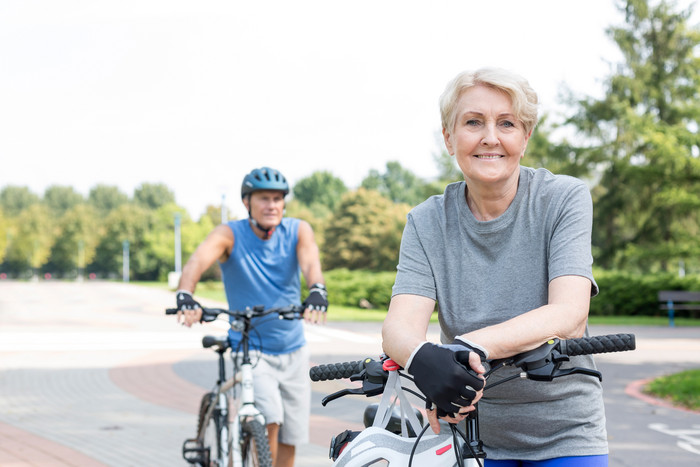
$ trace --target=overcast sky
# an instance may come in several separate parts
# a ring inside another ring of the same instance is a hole
[[[445,0],[265,1],[173,0],[0,0],[0,186],[25,185],[40,196],[49,185],[70,185],[85,195],[97,184],[117,185],[129,196],[140,183],[165,183],[175,192],[176,200],[197,219],[208,204],[220,205],[223,194],[234,215],[244,216],[239,196],[242,177],[253,168],[265,165],[277,168],[293,182],[318,170],[328,170],[355,188],[371,169],[383,170],[387,161],[398,160],[403,166],[426,178],[437,174],[431,155],[442,150],[436,139],[440,127],[437,100],[447,81],[462,70],[488,66],[504,67],[525,76],[540,95],[543,112],[555,112],[562,83],[581,95],[599,95],[619,52],[604,30],[623,19],[610,0],[501,0],[497,1]]]

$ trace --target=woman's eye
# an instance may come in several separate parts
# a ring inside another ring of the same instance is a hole
[[[480,124],[480,121],[475,119],[469,119],[471,120],[467,120],[466,123],[467,126],[476,126]]]
[[[503,120],[502,125],[509,128],[517,126],[514,123],[510,121],[504,121]]]

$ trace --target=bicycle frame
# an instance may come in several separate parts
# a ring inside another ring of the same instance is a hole
[[[212,322],[221,314],[226,314],[232,317],[230,321],[231,328],[242,335],[238,349],[232,349],[228,337],[205,336],[202,341],[204,348],[216,346],[215,350],[219,355],[219,371],[218,380],[212,391],[203,400],[200,409],[200,424],[196,438],[186,440],[183,444],[183,456],[188,462],[201,465],[214,463],[222,467],[228,467],[230,461],[237,467],[242,466],[248,454],[263,465],[270,465],[271,458],[265,432],[266,424],[263,414],[256,408],[253,379],[253,365],[250,354],[250,332],[254,327],[252,319],[277,312],[279,319],[301,319],[303,310],[301,306],[291,306],[282,308],[271,308],[266,310],[262,307],[255,307],[241,311],[207,308],[202,309],[202,322]],[[217,451],[214,457],[211,452],[213,445],[204,441],[212,418],[216,426]],[[232,379],[226,379],[224,353],[230,349],[234,372]],[[229,397],[236,402],[235,416],[231,417]],[[176,314],[178,309],[166,309],[166,314]],[[236,397],[238,389],[241,393]]]
[[[234,467],[237,467],[243,464],[242,455],[239,442],[242,438],[242,431],[243,422],[251,417],[255,419],[263,426],[267,426],[263,415],[254,405],[255,400],[253,379],[253,365],[250,356],[249,341],[248,334],[252,326],[251,321],[248,319],[243,322],[241,345],[240,353],[241,357],[241,365],[236,360],[236,355],[232,352],[231,356],[233,361],[234,368],[239,367],[239,370],[235,372],[233,377],[225,383],[224,388],[228,390],[238,386],[240,387],[240,395],[237,399],[234,394],[233,400],[237,401],[236,415],[234,428],[232,432],[231,444],[233,448],[232,454]]]

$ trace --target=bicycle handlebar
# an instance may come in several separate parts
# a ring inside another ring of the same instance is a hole
[[[262,306],[249,307],[244,310],[231,310],[220,308],[214,308],[202,307],[202,322],[209,322],[213,321],[221,314],[226,314],[236,319],[260,317],[273,313],[278,313],[280,318],[289,320],[296,319],[301,319],[305,308],[301,305],[290,305],[285,307],[277,307],[266,309]],[[172,315],[177,314],[179,310],[176,308],[168,308],[164,311],[166,315]]]
[[[315,366],[311,368],[309,373],[312,381],[323,381],[349,378],[358,373],[363,369],[365,360],[357,360],[359,361],[326,364]]]
[[[554,339],[533,350],[506,359],[498,360],[499,363],[509,364],[523,368],[527,371],[533,362],[543,360],[556,350],[563,357],[634,350],[636,346],[634,334],[613,334],[607,335],[577,338],[566,340]],[[367,359],[356,361],[318,365],[311,368],[309,374],[312,381],[321,381],[350,378],[361,372],[367,363]]]
[[[587,337],[565,340],[560,341],[560,352],[565,355],[574,356],[634,350],[636,347],[635,334],[614,334],[607,335]]]

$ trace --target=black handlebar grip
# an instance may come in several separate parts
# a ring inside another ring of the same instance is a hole
[[[357,373],[362,372],[364,360],[357,361],[328,364],[321,365],[310,368],[309,375],[312,381],[322,381],[348,378]]]
[[[636,347],[635,334],[613,334],[607,335],[579,338],[560,341],[560,350],[562,354],[573,356],[624,351],[634,350]]]
[[[170,315],[177,314],[178,310],[177,308],[169,308],[165,310],[165,314],[168,315]]]

